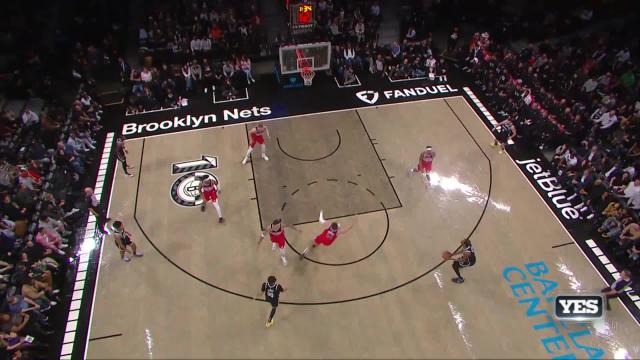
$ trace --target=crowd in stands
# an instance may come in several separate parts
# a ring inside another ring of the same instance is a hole
[[[339,7],[338,2],[324,1],[318,2],[316,17],[317,27],[315,31],[317,39],[331,42],[333,47],[332,52],[331,67],[333,75],[343,85],[350,85],[357,84],[357,74],[368,73],[374,76],[387,76],[394,80],[417,78],[429,78],[433,80],[438,76],[446,73],[446,65],[443,59],[439,61],[435,59],[432,47],[432,34],[427,32],[419,32],[410,25],[402,38],[388,45],[382,46],[378,44],[380,24],[382,20],[380,1],[363,0],[357,1],[342,2]]]
[[[121,78],[127,89],[127,114],[132,114],[159,109],[187,106],[189,97],[196,92],[214,92],[219,100],[232,100],[239,96],[247,86],[255,82],[252,73],[251,57],[265,55],[270,50],[263,38],[264,32],[261,27],[261,18],[256,1],[239,2],[229,1],[209,1],[153,2],[152,6],[153,11],[148,16],[144,26],[139,29],[139,41],[144,59],[142,67],[132,67],[122,58],[118,60]]]
[[[12,77],[0,83],[3,94],[0,99],[0,358],[27,359],[50,358],[57,345],[52,325],[63,320],[64,312],[56,313],[60,306],[65,307],[64,285],[69,262],[73,261],[88,211],[86,197],[83,191],[91,167],[96,161],[96,143],[93,137],[101,128],[100,121],[102,108],[92,95],[89,86],[82,87],[72,104],[61,104],[59,96],[54,96],[48,75],[43,73],[39,81],[24,81],[23,70],[14,72]],[[92,70],[90,65],[68,77],[86,84],[93,83],[87,76]],[[87,62],[87,48],[82,47],[75,56],[78,64]],[[31,64],[36,67],[40,60],[34,53]]]
[[[127,89],[127,114],[134,114],[152,110],[187,106],[189,97],[195,93],[203,93],[215,92],[218,100],[233,100],[248,86],[256,81],[252,74],[252,62],[247,56],[243,55],[239,57],[234,56],[226,61],[210,61],[206,58],[191,60],[182,65],[164,63],[159,66],[144,66],[140,69],[131,69],[126,63],[121,66],[127,70],[121,72],[121,78]]]
[[[517,126],[518,142],[527,142],[550,154],[554,174],[564,188],[572,192],[569,198],[585,220],[602,234],[601,245],[621,268],[632,269],[637,276],[640,269],[640,103],[638,99],[640,88],[638,61],[639,50],[637,35],[623,29],[609,34],[598,32],[588,36],[555,43],[544,42],[536,46],[530,45],[518,52],[508,47],[482,40],[482,36],[477,34],[461,57],[489,100],[490,106],[503,118],[508,118]]]
[[[253,56],[258,56],[261,52],[266,43],[257,0],[245,1],[237,1],[225,0],[218,1],[204,0],[184,0],[182,1],[148,1],[148,5],[152,9],[147,16],[145,23],[139,30],[139,36],[140,46],[144,52],[164,52],[186,60],[192,56],[224,58],[241,52]]]

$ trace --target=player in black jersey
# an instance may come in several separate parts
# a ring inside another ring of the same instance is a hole
[[[469,267],[473,266],[476,262],[476,256],[475,251],[469,239],[465,239],[461,241],[462,247],[451,255],[448,259],[453,261],[452,267],[457,276],[456,278],[452,278],[452,281],[459,284],[464,282],[464,278],[461,276],[460,271],[461,268]]]
[[[493,130],[495,137],[494,142],[490,145],[493,147],[500,146],[500,150],[499,153],[502,153],[505,149],[505,144],[510,140],[514,139],[516,135],[516,129],[514,124],[510,119],[506,119],[495,126]]]
[[[128,150],[126,148],[124,141],[125,140],[124,136],[121,136],[116,139],[116,154],[117,158],[121,163],[126,176],[132,177],[134,175],[130,173],[129,174],[129,170],[133,169],[133,167],[128,166],[127,161]]]
[[[137,257],[142,257],[143,253],[138,251],[135,243],[132,238],[131,234],[125,230],[123,223],[120,221],[114,221],[112,225],[114,238],[115,242],[119,249],[121,258],[125,261],[129,263],[130,259],[127,255],[129,249],[132,254]]]
[[[280,293],[286,290],[282,285],[278,284],[275,276],[272,275],[268,277],[267,282],[263,282],[261,288],[261,293],[264,293],[266,301],[270,303],[272,307],[266,324],[267,328],[273,325],[274,318],[277,308],[279,304],[279,299]]]

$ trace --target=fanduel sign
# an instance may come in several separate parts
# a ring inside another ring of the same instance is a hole
[[[207,124],[212,124],[218,121],[218,116],[214,114],[210,114],[195,116],[189,114],[183,117],[174,116],[173,120],[167,120],[159,122],[153,122],[144,124],[134,123],[127,123],[122,126],[122,135],[145,134],[152,133],[161,130],[175,130],[195,129]],[[247,120],[264,116],[270,115],[272,112],[270,107],[261,107],[259,108],[254,106],[250,109],[246,109],[242,110],[238,109],[224,110],[222,116],[222,121],[239,120]]]
[[[458,92],[459,90],[448,85],[436,85],[432,86],[424,86],[381,91],[383,96],[386,100],[397,99],[401,99],[413,97],[418,97],[428,95],[445,94]],[[368,104],[372,105],[376,103],[380,97],[380,92],[369,90],[365,90],[356,93],[356,97],[360,100]]]

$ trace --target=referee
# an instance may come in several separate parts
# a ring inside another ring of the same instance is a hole
[[[84,200],[87,208],[89,212],[93,214],[96,218],[98,230],[103,234],[109,234],[105,229],[105,225],[110,219],[106,216],[99,203],[91,187],[86,187],[84,190],[85,196]]]
[[[627,269],[620,271],[620,277],[612,284],[608,287],[602,289],[601,292],[605,297],[607,310],[611,310],[610,299],[618,298],[622,294],[623,294],[626,288],[632,285],[631,271]]]
[[[278,284],[275,276],[272,275],[268,277],[267,281],[262,283],[261,289],[261,293],[264,293],[265,296],[265,300],[271,304],[271,309],[266,325],[267,329],[273,325],[275,313],[277,308],[279,304],[279,299],[280,293],[286,290],[282,285]]]
[[[491,145],[493,147],[500,147],[499,154],[504,153],[506,144],[509,140],[513,140],[516,136],[516,127],[510,119],[506,119],[495,126],[492,131],[496,137]]]

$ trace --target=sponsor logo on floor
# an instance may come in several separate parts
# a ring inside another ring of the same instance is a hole
[[[530,182],[534,184],[539,193],[546,195],[545,200],[551,205],[553,209],[560,213],[565,220],[576,220],[580,218],[580,213],[572,204],[567,190],[563,188],[557,178],[551,174],[550,167],[538,158],[532,159],[520,160],[516,158],[515,161],[518,166],[525,171],[525,174],[530,177]]]
[[[558,288],[558,283],[551,279],[550,269],[544,261],[525,263],[523,267],[515,266],[509,266],[503,269],[503,278],[509,286],[512,294],[524,308],[527,318],[535,322],[532,328],[547,353],[552,354],[554,359],[571,359],[582,358],[597,359],[602,358],[606,355],[604,349],[588,346],[584,343],[592,343],[592,339],[584,339],[592,335],[589,322],[566,322],[555,317],[555,302],[557,297],[555,293]]]
[[[390,90],[386,90],[382,91],[383,98],[387,100],[393,100],[417,97],[423,97],[429,95],[434,95],[456,93],[460,90],[447,84],[440,84],[442,85],[425,86],[405,88]],[[370,105],[376,104],[380,98],[380,94],[378,91],[364,90],[355,94],[358,99]]]

